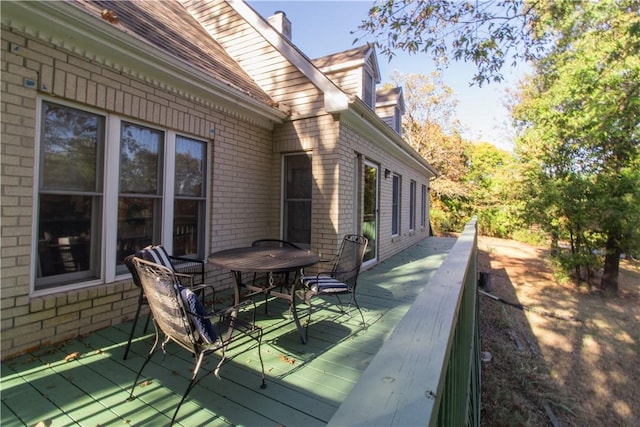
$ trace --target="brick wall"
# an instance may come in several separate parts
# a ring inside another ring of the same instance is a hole
[[[208,246],[210,251],[250,243],[253,239],[278,232],[277,204],[270,194],[270,183],[274,178],[270,130],[254,124],[245,118],[198,98],[196,94],[182,94],[159,83],[151,83],[42,41],[2,27],[1,126],[1,273],[1,321],[2,359],[49,342],[57,342],[119,323],[132,317],[136,308],[138,291],[130,280],[99,284],[85,288],[36,297],[30,293],[33,277],[34,190],[37,180],[35,167],[37,107],[39,96],[71,102],[79,107],[90,107],[107,114],[115,114],[197,137],[211,139],[210,129],[216,129],[212,152],[214,160],[209,190],[216,186],[215,196],[211,200]],[[229,283],[228,273],[211,268],[207,279]]]
[[[363,158],[379,166],[379,183],[378,206],[379,211],[378,224],[378,259],[383,260],[407,248],[428,236],[428,197],[427,200],[427,224],[424,228],[420,226],[421,202],[421,185],[429,187],[429,183],[425,176],[405,161],[389,154],[360,133],[347,121],[342,121],[340,130],[341,147],[354,153],[361,153]],[[392,218],[392,178],[393,172],[401,176],[401,190],[400,229],[398,236],[392,236],[391,228]],[[416,222],[414,231],[409,231],[409,197],[411,180],[416,181]],[[385,178],[384,174],[385,168],[391,172],[390,178]],[[345,185],[352,185],[353,179],[351,181],[345,180]],[[359,203],[363,203],[361,194]]]

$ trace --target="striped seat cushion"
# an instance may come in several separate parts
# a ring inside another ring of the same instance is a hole
[[[305,286],[314,292],[321,293],[335,293],[344,292],[349,290],[348,285],[334,278],[327,276],[306,276],[302,279]]]

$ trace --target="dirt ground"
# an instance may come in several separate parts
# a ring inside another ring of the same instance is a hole
[[[640,262],[621,262],[620,291],[618,296],[606,298],[594,289],[556,282],[546,262],[547,250],[513,241],[479,237],[479,271],[490,273],[489,288],[480,290],[491,295],[480,294],[480,327],[482,360],[482,426],[640,426]]]

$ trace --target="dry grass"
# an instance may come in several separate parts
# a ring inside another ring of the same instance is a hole
[[[619,296],[607,298],[587,289],[557,283],[545,262],[546,250],[513,241],[479,237],[479,270],[491,273],[491,294],[531,309],[522,310],[480,295],[480,327],[483,353],[492,360],[483,362],[482,383],[482,426],[541,426],[550,425],[573,426],[637,426],[640,412],[640,351],[640,265],[626,261],[621,264],[620,291]]]

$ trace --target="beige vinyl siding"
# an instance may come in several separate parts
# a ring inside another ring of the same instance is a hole
[[[350,95],[359,97],[361,100],[363,97],[362,91],[363,77],[363,71],[362,67],[345,70],[341,70],[326,74],[341,90]]]
[[[384,106],[376,105],[376,114],[384,120],[390,127],[395,129],[394,125],[395,119],[395,114],[396,108],[395,104],[389,105]]]
[[[290,62],[253,28],[224,1],[203,2],[195,0],[182,0],[183,4],[201,23],[217,42],[221,44],[224,48],[255,81],[266,92],[276,101],[291,107],[293,115],[307,115],[322,112],[324,107],[324,98],[322,92],[317,88]]]

